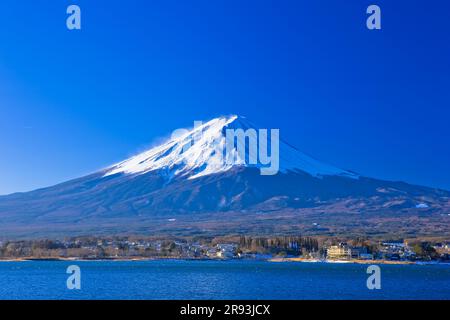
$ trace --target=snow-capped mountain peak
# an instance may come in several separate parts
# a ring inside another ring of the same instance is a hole
[[[218,162],[220,157],[215,152],[216,147],[214,143],[219,144],[224,141],[222,129],[238,118],[235,116],[214,119],[182,134],[179,134],[180,130],[175,131],[173,136],[169,141],[122,162],[109,169],[106,175],[112,175],[118,173],[136,174],[159,170],[166,170],[170,171],[172,175],[189,175],[193,177],[226,171],[233,166]]]
[[[250,139],[239,141],[231,148],[227,144],[227,135],[230,130],[255,133],[259,136],[258,143],[262,137],[259,130],[254,127],[245,117],[234,115],[216,118],[205,123],[196,122],[196,126],[190,130],[182,129],[174,131],[171,139],[160,145],[117,164],[107,169],[105,177],[119,173],[130,174],[141,174],[153,171],[162,170],[170,177],[175,176],[185,176],[192,179],[207,175],[225,172],[236,166],[243,166],[263,168],[268,166],[258,162],[250,164],[249,161],[252,151],[257,159],[257,152],[246,144],[251,144]],[[358,178],[356,174],[315,160],[286,143],[278,141],[277,148],[271,147],[272,158],[279,155],[279,159],[272,159],[279,162],[279,172],[296,171],[302,171],[317,177],[328,175],[335,175]]]

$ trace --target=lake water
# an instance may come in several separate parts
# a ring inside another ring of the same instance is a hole
[[[349,264],[306,263],[275,263],[260,261],[202,261],[159,260],[155,261],[88,261],[72,262],[50,261],[0,262],[0,299],[234,299],[450,299],[450,265],[381,265],[381,290],[368,290],[366,284],[367,276],[367,265]],[[66,284],[67,276],[66,271],[67,267],[74,264],[81,268],[81,290],[68,290]]]

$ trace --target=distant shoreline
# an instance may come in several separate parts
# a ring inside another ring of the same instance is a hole
[[[429,265],[433,264],[442,265],[449,265],[449,262],[429,261],[402,261],[380,260],[362,260],[358,259],[350,260],[327,260],[307,259],[298,257],[296,258],[280,258],[258,259],[219,259],[197,258],[189,259],[191,258],[175,258],[171,257],[155,258],[140,257],[132,258],[126,258],[88,259],[76,257],[66,258],[43,258],[23,257],[25,258],[5,259],[0,259],[0,262],[43,262],[47,261],[49,262],[53,261],[58,262],[68,262],[72,261],[75,262],[79,261],[84,262],[122,262],[145,261],[172,260],[187,261],[262,261],[274,263],[290,263],[294,262],[311,263],[342,264],[374,264],[397,265]]]

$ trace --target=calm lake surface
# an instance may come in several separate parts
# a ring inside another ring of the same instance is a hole
[[[366,286],[367,274],[367,265],[314,263],[275,263],[260,261],[202,261],[158,260],[156,261],[136,261],[118,262],[110,261],[72,262],[50,261],[0,262],[0,299],[234,299],[450,299],[450,265],[381,265],[381,290],[368,290]],[[68,276],[65,271],[69,265],[78,265],[81,269],[81,290],[68,290],[66,284]]]

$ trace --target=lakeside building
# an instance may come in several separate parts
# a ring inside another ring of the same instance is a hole
[[[349,246],[345,243],[341,243],[338,245],[334,245],[327,248],[326,255],[328,259],[342,259],[346,260],[351,259],[363,259],[368,260],[373,258],[373,254],[369,254],[367,247],[355,247]]]
[[[237,245],[233,244],[218,244],[214,247],[206,250],[206,255],[210,258],[231,259],[237,257]]]
[[[366,247],[350,247],[351,254],[351,258],[354,259],[361,259],[365,257],[368,253],[368,248]]]
[[[384,242],[383,241],[382,246],[389,249],[390,250],[396,251],[403,250],[408,247],[407,243],[397,242]]]
[[[352,255],[351,248],[349,247],[345,244],[341,244],[337,245],[331,246],[327,249],[327,258],[330,259],[351,259]]]
[[[403,242],[385,242],[381,244],[381,248],[378,253],[377,256],[382,259],[393,260],[415,260],[416,254],[408,244],[407,242],[401,243]]]
[[[433,246],[433,247],[436,251],[438,254],[443,255],[449,255],[450,253],[450,243],[438,243]]]
[[[218,258],[226,259],[230,259],[235,257],[236,255],[236,245],[232,244],[217,244],[216,248],[217,252],[216,254]]]

